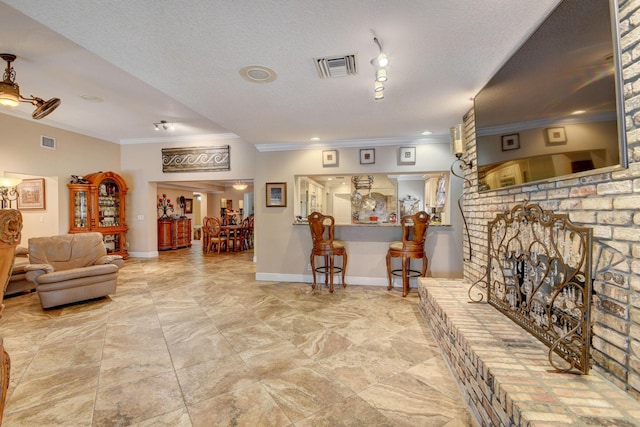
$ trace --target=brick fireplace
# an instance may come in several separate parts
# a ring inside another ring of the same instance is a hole
[[[464,121],[467,150],[464,160],[473,162],[474,167],[464,172],[472,187],[464,195],[463,204],[469,227],[470,242],[473,256],[466,264],[464,274],[466,281],[472,283],[481,278],[487,263],[487,224],[499,212],[509,210],[514,204],[527,200],[537,203],[544,209],[567,214],[574,223],[593,229],[592,256],[593,262],[592,273],[595,296],[591,314],[593,326],[591,354],[594,362],[593,369],[635,398],[640,399],[640,130],[640,0],[619,0],[619,12],[626,118],[629,167],[623,170],[479,193],[476,164],[474,111],[469,111]],[[465,254],[470,252],[465,239]]]

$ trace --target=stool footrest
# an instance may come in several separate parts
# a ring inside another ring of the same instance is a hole
[[[329,266],[320,266],[315,268],[316,273],[328,274],[330,273],[331,267]],[[343,267],[339,266],[334,266],[333,271],[334,269],[334,273],[341,273],[343,269]]]
[[[420,277],[422,276],[422,272],[417,270],[409,269],[407,272],[408,277],[414,278],[415,277]],[[395,269],[397,270],[392,270],[392,274],[395,276],[401,277],[403,276],[402,271],[402,269]]]

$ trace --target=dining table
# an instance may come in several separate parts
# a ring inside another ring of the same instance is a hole
[[[242,224],[229,224],[221,226],[221,233],[227,234],[227,251],[231,251],[230,247],[229,242],[233,241],[233,251],[238,251],[242,250],[241,246],[242,240]]]

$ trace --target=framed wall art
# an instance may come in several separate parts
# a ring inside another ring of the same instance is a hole
[[[334,167],[338,166],[338,150],[324,150],[322,153],[322,163],[323,167]]]
[[[371,148],[372,149],[360,149],[360,164],[374,164],[375,162],[375,149]]]
[[[278,182],[276,183],[266,183],[266,207],[286,207],[287,194],[286,193],[286,182]]]
[[[501,137],[502,145],[502,151],[506,151],[518,149],[520,148],[519,138],[519,134],[515,133],[517,134],[504,135]]]
[[[40,178],[36,179],[24,179],[17,187],[18,196],[17,203],[18,210],[43,210],[46,208],[45,203],[46,196],[45,191],[45,182],[44,178]]]
[[[567,141],[565,129],[564,127],[555,127],[546,129],[547,143],[552,145],[557,144],[565,144]]]
[[[401,147],[399,150],[399,157],[398,161],[400,165],[412,165],[416,163],[416,147]]]
[[[193,213],[193,199],[189,198],[185,199],[185,212],[186,214],[190,214]]]

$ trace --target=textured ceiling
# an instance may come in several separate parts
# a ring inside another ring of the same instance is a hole
[[[311,144],[310,137],[319,136],[321,144],[383,144],[404,141],[448,141],[448,128],[458,122],[472,106],[472,98],[560,0],[476,0],[356,1],[334,0],[244,1],[196,0],[154,1],[56,0],[40,1],[6,0],[0,2],[0,51],[18,55],[14,66],[23,95],[33,94],[45,99],[60,96],[63,105],[41,122],[119,143],[138,142],[233,133],[260,147]],[[320,80],[312,58],[345,54],[356,54],[358,75]],[[390,59],[384,101],[373,101],[374,68],[369,61],[379,52],[372,38],[377,35]],[[270,83],[252,83],[240,77],[239,70],[248,65],[263,65],[276,71],[277,79]],[[158,135],[151,124],[163,119],[176,124],[175,133]],[[31,107],[25,104],[12,114],[30,117]],[[80,98],[85,95],[103,98],[100,104]],[[419,139],[423,130],[433,130],[434,136]]]

